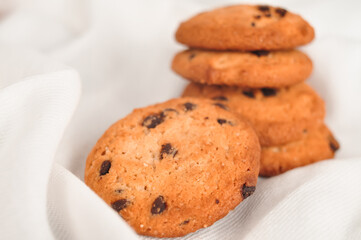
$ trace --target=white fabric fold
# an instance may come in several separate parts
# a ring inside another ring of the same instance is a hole
[[[1,195],[0,201],[1,209],[1,234],[4,239],[18,239],[22,236],[32,239],[50,239],[52,235],[48,225],[46,208],[48,180],[54,156],[65,127],[69,121],[78,100],[80,87],[77,73],[72,70],[65,70],[31,77],[0,90],[0,157],[2,165],[0,171],[1,179],[0,183]]]
[[[105,202],[101,199],[78,178],[60,165],[55,164],[52,170],[48,188],[48,207],[49,223],[56,239],[139,239],[134,232],[125,222],[121,220],[118,214],[112,209],[107,206]]]

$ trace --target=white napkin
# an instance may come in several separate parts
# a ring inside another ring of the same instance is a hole
[[[173,35],[178,23],[196,12],[216,6],[228,4],[220,0],[204,1],[174,1],[167,0],[142,1],[30,0],[26,2],[19,1],[13,11],[0,25],[0,151],[1,163],[0,234],[3,239],[133,239],[139,238],[125,222],[83,183],[83,174],[86,156],[96,141],[109,125],[127,114],[134,108],[177,97],[186,83],[170,71],[169,65],[174,53],[184,47],[174,44]],[[361,114],[361,61],[360,2],[328,1],[326,6],[321,0],[309,1],[278,1],[277,4],[300,13],[316,27],[317,37],[312,44],[303,48],[314,61],[314,72],[309,82],[325,100],[327,105],[327,122],[342,145],[336,160],[325,161],[293,170],[279,176],[267,179],[260,179],[256,192],[227,216],[210,227],[184,237],[184,239],[361,239],[361,174],[361,149],[359,145]],[[83,90],[80,96],[79,72]]]
[[[1,209],[1,238],[6,239],[19,239],[26,236],[32,239],[48,239],[52,236],[48,225],[46,205],[47,201],[47,187],[49,175],[55,153],[64,130],[74,110],[80,94],[80,88],[78,75],[75,71],[68,69],[58,70],[50,73],[46,71],[61,67],[50,63],[48,59],[27,51],[18,52],[10,47],[1,47],[0,63],[1,69],[1,86],[11,85],[0,89],[0,157],[2,165],[0,171],[1,179],[0,183],[1,195],[0,201]],[[31,76],[31,75],[40,71],[45,74]]]

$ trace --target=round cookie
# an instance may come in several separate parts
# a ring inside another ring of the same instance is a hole
[[[325,108],[323,100],[306,83],[301,83],[283,88],[276,89],[272,88],[249,89],[237,87],[203,85],[195,83],[190,83],[183,92],[183,97],[200,97],[211,98],[216,102],[221,103],[232,111],[249,120],[253,126],[259,138],[261,146],[276,146],[300,139],[304,130],[310,126],[322,121],[325,115]]]
[[[314,30],[301,16],[291,13],[284,9],[280,8],[263,5],[235,5],[233,6],[225,7],[206,12],[201,13],[182,23],[180,25],[176,33],[176,40],[193,48],[197,48],[219,50],[239,50],[243,51],[266,50],[274,50],[291,49],[308,43],[314,39]]]
[[[182,236],[186,234],[211,225],[216,221],[226,215],[243,200],[254,192],[259,171],[260,147],[257,136],[251,127],[232,113],[215,104],[211,100],[191,98],[180,98],[143,108],[134,110],[131,114],[112,125],[97,142],[87,159],[85,173],[85,183],[92,189],[125,219],[139,234],[158,237],[171,237]]]
[[[175,72],[192,81],[210,85],[214,84],[219,85],[237,86],[254,88],[269,87],[273,87],[278,88],[298,83],[303,81],[308,78],[312,71],[312,61],[303,53],[297,50],[276,51],[272,52],[264,51],[242,52],[231,52],[199,50],[187,50],[179,53],[174,57],[172,64],[172,68]]]
[[[274,176],[282,173],[294,168],[304,166],[322,160],[333,158],[335,153],[339,148],[339,144],[327,127],[323,124],[314,127],[305,131],[302,137],[299,141],[288,143],[284,145],[272,147],[262,147],[260,174],[262,176]]]

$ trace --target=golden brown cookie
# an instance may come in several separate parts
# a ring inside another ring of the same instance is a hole
[[[259,171],[260,147],[257,136],[251,127],[232,113],[206,99],[183,98],[170,100],[166,102],[135,110],[131,114],[112,125],[97,142],[87,159],[85,173],[85,183],[92,189],[126,220],[139,234],[158,237],[171,237],[182,236],[186,234],[211,225],[216,221],[226,215],[243,200],[254,192]]]
[[[300,16],[281,8],[261,5],[235,5],[233,6],[225,7],[206,12],[201,13],[182,23],[179,27],[176,33],[176,40],[193,48],[197,48],[219,50],[240,50],[244,51],[265,50],[272,50],[291,49],[309,43],[314,37],[314,29]]]
[[[271,52],[265,51],[243,52],[231,52],[199,50],[187,50],[179,53],[174,57],[172,65],[173,70],[185,78],[195,82],[212,85],[220,85],[237,86],[253,88],[270,87],[274,87],[278,88],[298,83],[308,78],[312,71],[312,61],[303,53],[297,50],[277,51]]]
[[[304,166],[319,161],[333,158],[335,153],[339,148],[339,144],[325,125],[321,124],[322,125],[314,126],[305,131],[301,139],[297,141],[285,144],[285,145],[270,147],[262,147],[260,175],[263,176],[274,176],[282,173],[294,168]]]
[[[325,108],[323,100],[306,83],[301,83],[287,87],[278,89],[271,88],[251,89],[236,87],[202,85],[194,83],[190,83],[183,92],[183,97],[201,97],[210,98],[219,103],[223,104],[225,107],[249,120],[257,132],[261,146],[276,146],[300,139],[304,130],[310,126],[323,121],[325,114]]]

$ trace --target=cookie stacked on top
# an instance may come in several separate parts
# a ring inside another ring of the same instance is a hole
[[[294,168],[312,163],[320,160],[332,158],[339,145],[329,130],[323,122],[325,115],[325,105],[323,101],[313,89],[304,82],[312,72],[312,62],[306,54],[294,48],[308,43],[314,39],[314,30],[302,17],[281,8],[262,5],[237,5],[217,9],[199,14],[184,22],[180,25],[176,33],[177,41],[190,47],[190,49],[177,53],[173,60],[172,69],[178,74],[191,81],[184,91],[183,96],[210,98],[221,107],[237,114],[247,119],[253,126],[259,138],[262,147],[260,175],[265,176],[273,176]]]

